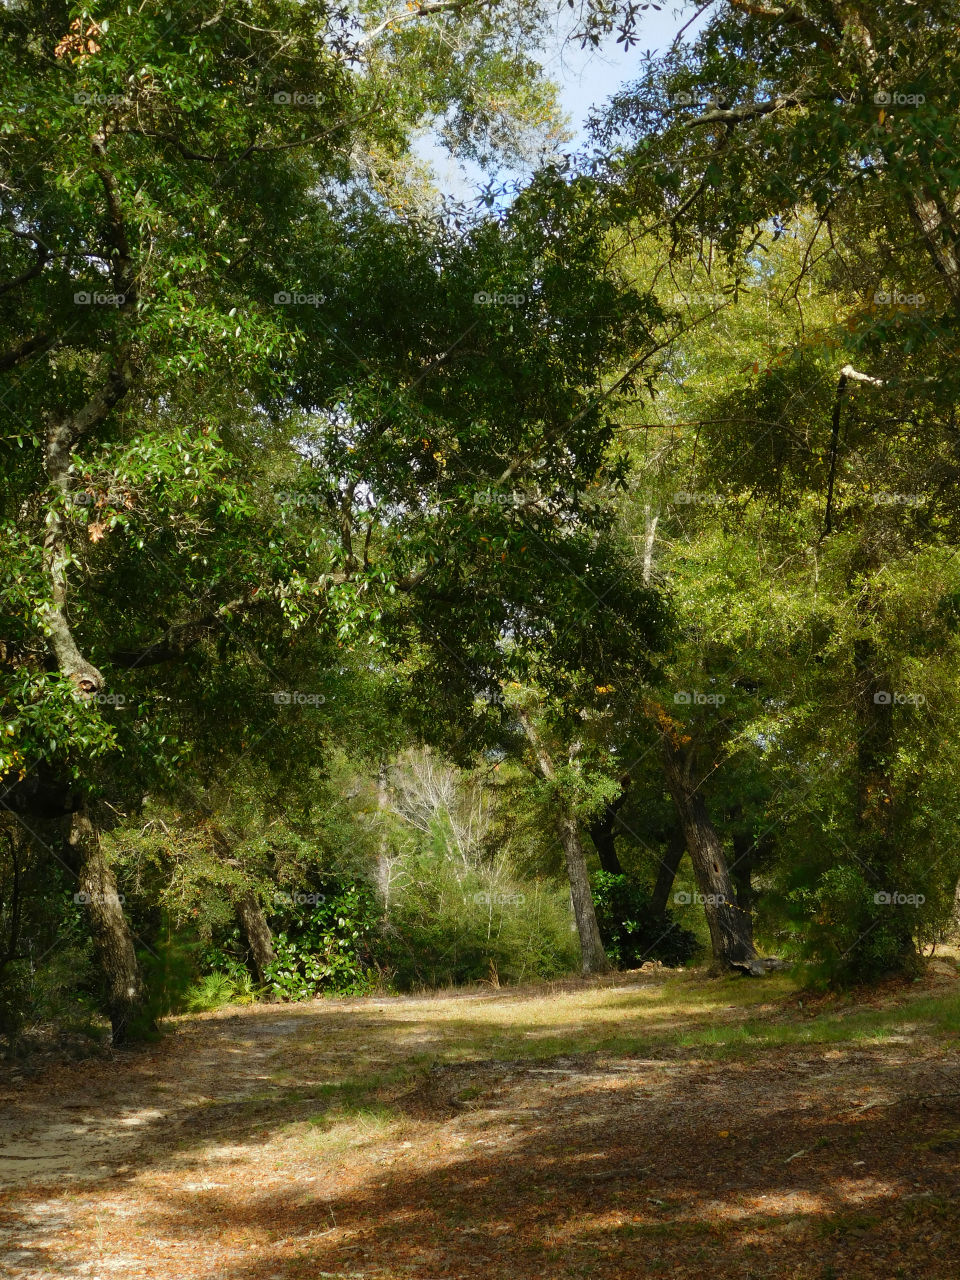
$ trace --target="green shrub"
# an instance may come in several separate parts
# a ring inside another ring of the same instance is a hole
[[[599,871],[591,877],[593,899],[602,941],[611,962],[619,968],[636,968],[646,960],[658,960],[667,965],[685,965],[699,949],[699,942],[693,933],[681,927],[665,913],[657,914],[652,911],[648,892],[639,884],[625,876]]]
[[[390,970],[395,985],[403,990],[467,984],[489,980],[511,982],[558,976],[576,969],[576,939],[572,931],[567,892],[551,883],[509,882],[502,876],[496,881],[480,867],[466,873],[449,859],[426,854],[407,862],[408,881],[392,905],[381,945],[382,964]]]
[[[257,993],[251,974],[238,962],[228,962],[227,967],[204,974],[188,991],[185,1002],[185,1011],[200,1012],[216,1009],[226,1005],[253,1002]]]
[[[280,1000],[310,999],[319,994],[362,994],[370,991],[377,981],[376,948],[381,914],[370,889],[362,883],[350,883],[336,888],[323,899],[305,909],[291,906],[275,916],[274,948],[277,956],[266,975],[270,992]]]
[[[922,925],[923,913],[919,907],[886,902],[858,865],[841,864],[822,873],[812,887],[796,887],[788,896],[794,915],[792,950],[805,965],[807,979],[815,986],[845,986],[874,981],[886,975],[909,973],[918,967],[913,938]]]

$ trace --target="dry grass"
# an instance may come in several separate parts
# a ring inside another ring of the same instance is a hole
[[[697,974],[645,973],[508,990],[236,1008],[179,1020],[162,1044],[102,1062],[56,1067],[25,1090],[4,1089],[0,1254],[11,1277],[87,1276],[95,1280],[311,1280],[324,1276],[409,1280],[650,1276],[789,1277],[804,1280],[910,1277],[957,1280],[960,1245],[955,1168],[960,1128],[959,998],[955,964],[937,965],[924,983],[842,1000],[809,1000],[786,979],[707,981]]]

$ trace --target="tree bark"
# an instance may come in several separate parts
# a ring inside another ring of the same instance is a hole
[[[234,899],[235,911],[247,942],[249,952],[256,979],[261,986],[267,981],[266,970],[276,959],[271,932],[257,895],[252,889]]]
[[[605,972],[611,967],[604,950],[598,927],[578,820],[571,808],[564,806],[560,815],[560,837],[565,852],[566,864],[578,934],[581,946],[581,967],[584,975]]]
[[[115,878],[103,852],[100,834],[86,811],[81,808],[71,816],[69,844],[78,867],[79,901],[84,904],[89,914],[91,931],[107,987],[107,1010],[111,1023],[113,1044],[118,1047],[138,1034],[152,1029],[144,1021],[144,988],[131,932],[124,913]]]
[[[663,756],[668,787],[675,804],[700,891],[711,938],[714,972],[736,969],[759,962],[753,943],[748,913],[740,910],[720,839],[709,817],[704,800],[692,779],[692,754],[685,751],[673,741],[668,732],[663,731]]]
[[[610,964],[603,947],[593,901],[578,818],[572,805],[562,797],[558,797],[559,811],[559,834],[564,851],[574,913],[581,949],[581,968],[585,975],[609,971]],[[556,775],[552,760],[529,716],[521,710],[519,716],[543,777],[552,782]]]
[[[733,848],[734,858],[730,871],[735,889],[737,906],[744,915],[746,931],[753,944],[753,890],[751,876],[751,860],[754,849],[754,843],[749,836],[735,833],[733,837]]]
[[[626,801],[626,789],[629,784],[629,778],[625,778],[620,781],[623,788],[620,797],[606,805],[604,811],[589,827],[590,835],[595,847],[603,870],[611,875],[623,875],[624,871],[616,850],[614,830],[618,811]]]
[[[896,800],[891,774],[895,745],[891,699],[894,691],[893,681],[880,670],[882,663],[872,637],[862,636],[854,642],[854,662],[857,684],[857,823],[859,834],[859,858],[876,876],[875,889],[894,892],[902,887],[897,882],[897,845],[894,821]],[[912,923],[904,906],[894,903],[884,908],[886,929],[896,937],[899,955],[894,963],[906,972],[913,967],[918,957]],[[860,613],[867,613],[871,607],[868,599],[859,604]]]
[[[666,851],[661,860],[651,899],[651,912],[656,916],[663,915],[667,909],[670,892],[674,883],[686,846],[682,827],[677,823],[670,832]]]

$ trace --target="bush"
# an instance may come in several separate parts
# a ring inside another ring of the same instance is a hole
[[[567,894],[551,884],[523,882],[515,884],[486,874],[483,866],[466,873],[447,860],[426,854],[407,861],[408,882],[391,908],[381,950],[384,965],[390,968],[395,985],[402,990],[459,985],[491,980],[511,982],[557,976],[576,969],[576,944],[571,925]]]
[[[270,992],[282,1001],[310,999],[319,994],[364,994],[371,990],[379,976],[375,954],[381,914],[370,889],[362,883],[351,883],[337,888],[324,899],[306,910],[293,906],[273,919],[282,926],[274,929],[274,947],[277,957],[266,974]]]
[[[922,922],[922,913],[914,906],[900,906],[876,899],[881,896],[859,867],[842,864],[823,873],[811,888],[795,888],[788,897],[795,916],[793,950],[807,966],[807,977],[813,986],[849,986],[863,982],[874,982],[887,975],[913,973],[919,966],[913,939]]]
[[[636,968],[646,960],[658,960],[667,965],[680,965],[688,962],[699,949],[699,943],[695,935],[672,920],[666,913],[656,914],[652,911],[648,891],[628,877],[601,871],[591,877],[593,900],[602,941],[611,962],[621,969]]]
[[[240,962],[228,962],[225,968],[216,969],[200,978],[188,992],[184,1004],[187,1012],[201,1012],[216,1009],[225,1005],[252,1002],[257,994],[252,977]]]

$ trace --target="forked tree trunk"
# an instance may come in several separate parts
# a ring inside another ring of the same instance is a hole
[[[668,786],[676,808],[701,895],[711,938],[714,971],[719,972],[759,962],[753,943],[749,913],[741,910],[737,905],[735,889],[719,837],[709,817],[704,800],[691,777],[692,759],[665,734],[663,755]]]
[[[271,932],[259,900],[254,890],[249,890],[235,898],[234,903],[236,914],[247,943],[255,977],[261,986],[267,982],[267,969],[276,959]]]
[[[670,895],[686,846],[682,827],[678,823],[671,829],[665,854],[661,859],[656,880],[651,898],[651,913],[658,916],[662,915],[666,912]]]
[[[581,949],[581,968],[585,975],[609,971],[610,964],[603,947],[593,901],[578,818],[573,807],[561,797],[559,801],[559,834],[564,851],[574,913]],[[519,716],[543,777],[551,781],[556,777],[553,762],[532,721],[525,712],[520,711]]]
[[[617,854],[614,831],[618,812],[626,800],[626,788],[629,784],[629,778],[624,778],[621,784],[623,788],[620,796],[612,802],[607,804],[601,814],[589,827],[590,835],[597,852],[602,869],[611,875],[623,875],[624,871]]]
[[[138,1034],[150,1030],[145,1024],[144,989],[132,935],[124,913],[115,878],[103,851],[100,833],[85,810],[80,809],[71,816],[69,843],[78,867],[79,898],[88,913],[91,931],[107,989],[107,1011],[110,1019],[114,1046],[119,1046]]]

